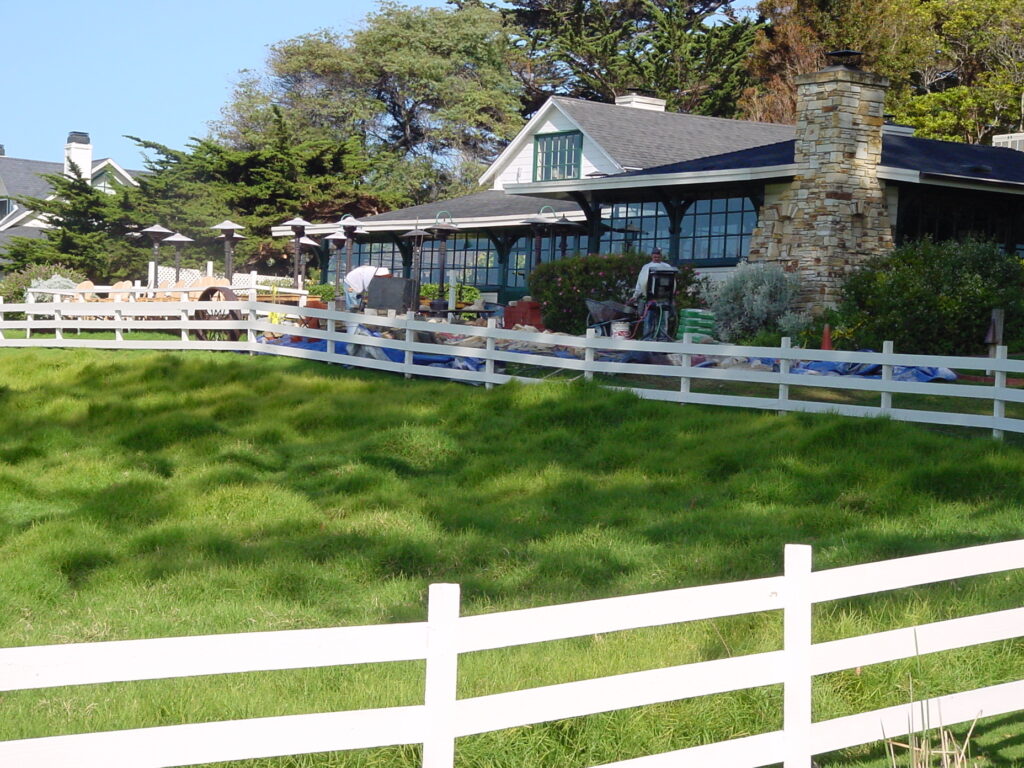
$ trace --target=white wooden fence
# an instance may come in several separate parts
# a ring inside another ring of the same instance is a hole
[[[426,659],[423,705],[165,726],[0,742],[0,765],[26,768],[49,766],[152,768],[304,753],[422,743],[424,768],[452,768],[458,737],[592,714],[775,684],[784,685],[784,729],[606,764],[605,768],[657,768],[682,765],[745,768],[783,762],[786,768],[808,768],[812,755],[895,737],[942,723],[943,727],[1024,709],[1024,681],[1020,680],[814,723],[811,703],[812,677],[843,670],[1024,636],[1024,607],[819,643],[812,643],[812,605],[941,581],[1024,568],[1023,540],[812,572],[810,546],[786,546],[784,576],[475,616],[460,616],[458,584],[432,584],[426,623],[416,623],[28,647],[0,649],[0,691],[217,674]],[[638,628],[664,625],[780,609],[785,616],[781,650],[458,700],[456,696],[459,654]]]
[[[384,370],[409,376],[420,375],[492,386],[513,380],[536,381],[543,376],[502,372],[501,367],[510,363],[555,371],[571,371],[590,380],[595,374],[647,376],[671,383],[662,388],[633,383],[626,387],[641,397],[664,401],[785,411],[828,412],[861,417],[882,416],[896,420],[987,429],[1000,438],[1004,432],[1024,433],[1024,420],[1005,416],[1006,403],[1024,403],[1024,390],[1007,387],[1007,375],[1024,376],[1024,360],[1007,359],[1006,347],[999,347],[995,358],[895,354],[889,341],[882,353],[834,351],[791,348],[786,338],[780,348],[698,344],[689,341],[649,342],[598,337],[591,331],[584,337],[501,329],[491,320],[485,328],[417,320],[411,315],[386,317],[258,302],[252,288],[248,302],[139,302],[0,304],[0,347],[44,346],[131,349],[212,349],[277,355]],[[992,384],[893,381],[894,366],[928,366],[993,372]],[[794,374],[789,371],[797,361],[821,361],[881,365],[881,379]],[[957,412],[962,401],[950,399],[945,411],[893,407],[893,395],[926,395],[984,401],[986,413]],[[878,393],[877,406],[804,400],[793,397],[795,387]],[[773,358],[780,361],[780,371],[693,366],[694,356]],[[692,391],[694,380],[769,385],[772,396],[756,396]],[[616,362],[598,359],[600,351],[669,353],[679,363],[669,365]],[[484,360],[481,370],[459,370],[435,367],[415,361],[416,352]],[[257,336],[267,333],[327,341],[325,351],[258,343]],[[480,346],[418,342],[418,332],[473,334]],[[347,355],[346,344],[401,351],[401,361]],[[244,337],[236,341],[198,341],[191,335],[199,328],[240,330]],[[531,345],[537,348],[574,350],[576,357],[509,350],[508,344]],[[151,340],[123,338],[128,331],[169,331],[179,338]],[[4,331],[55,330],[56,338],[4,338]],[[241,319],[195,319],[198,309],[241,312]],[[115,339],[77,338],[75,330],[115,331]],[[399,338],[381,338],[358,333],[358,326],[392,330]],[[28,320],[5,320],[5,312],[29,313]],[[297,322],[316,320],[322,327],[296,329]]]

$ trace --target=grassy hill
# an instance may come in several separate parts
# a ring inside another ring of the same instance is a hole
[[[813,543],[817,569],[1021,537],[1024,526],[1024,449],[978,437],[955,437],[887,421],[756,413],[639,401],[629,395],[578,385],[507,386],[490,391],[287,360],[226,354],[6,349],[0,353],[0,641],[5,646],[422,620],[428,583],[461,582],[464,615],[779,574],[784,543]],[[244,717],[419,703],[422,666],[413,663],[60,689],[0,695],[0,739]],[[779,727],[781,691],[773,687],[467,738],[459,741],[459,766],[585,766]],[[459,675],[462,697],[779,648],[779,615],[757,615],[467,655]],[[821,719],[908,701],[910,684],[919,697],[1022,678],[1024,645],[1013,641],[817,678],[815,712]],[[816,612],[816,639],[823,640],[1020,605],[1024,574],[969,579],[950,585],[821,606]],[[986,766],[1024,761],[1022,717],[980,723],[975,741]],[[393,749],[248,762],[248,766],[414,766],[418,749]],[[880,747],[828,756],[825,765],[882,764]]]

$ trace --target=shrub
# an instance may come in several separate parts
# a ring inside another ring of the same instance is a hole
[[[883,341],[892,340],[898,351],[927,354],[970,354],[982,351],[993,307],[1005,309],[1005,339],[1016,340],[1024,339],[1024,266],[1017,255],[1006,253],[998,244],[979,240],[933,242],[926,239],[901,246],[888,255],[872,260],[849,276],[842,286],[840,311],[845,328],[855,339],[858,346],[880,349]]]
[[[456,301],[461,302],[472,303],[480,299],[481,293],[477,287],[467,285],[460,283],[456,283]],[[420,286],[420,297],[425,299],[432,300],[438,298],[438,284],[427,283]],[[445,287],[446,296],[441,298],[447,298],[447,293],[450,289],[450,283]]]
[[[530,273],[529,286],[532,297],[540,303],[544,325],[552,330],[578,334],[586,332],[588,312],[585,299],[625,301],[631,295],[641,268],[649,261],[649,255],[630,253],[618,255],[594,255],[564,259],[540,264]],[[690,267],[681,267],[677,279],[677,305],[690,306],[695,303],[691,293],[696,281],[695,274]]]
[[[753,264],[744,262],[738,265],[732,274],[714,287],[708,302],[716,320],[716,333],[722,340],[731,341],[754,337],[762,331],[777,332],[781,319],[788,314],[799,287],[799,280],[795,275],[785,272],[780,266],[772,264]]]
[[[334,285],[326,284],[307,285],[308,295],[311,297],[315,297],[326,303],[334,299],[335,295]]]
[[[26,290],[31,287],[40,287],[44,282],[48,283],[55,278],[63,278],[73,287],[86,279],[85,275],[81,272],[61,264],[34,264],[12,273],[6,275],[0,285],[0,294],[7,303],[20,303],[24,301]],[[65,282],[58,284],[62,286],[69,284]]]

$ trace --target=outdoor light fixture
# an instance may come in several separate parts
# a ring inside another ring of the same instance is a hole
[[[365,230],[361,229],[362,222],[350,214],[345,214],[337,224],[338,228],[344,232],[347,239],[346,246],[346,275],[352,268],[352,254],[353,246],[356,234],[366,234]]]
[[[559,245],[561,258],[565,259],[567,255],[567,237],[570,232],[586,232],[588,227],[578,222],[570,221],[564,214],[553,223],[553,229],[560,234],[560,241]]]
[[[300,282],[301,240],[305,234],[305,228],[312,225],[300,217],[296,217],[285,222],[281,226],[288,226],[292,229],[295,259],[293,270],[293,287],[300,288]]]
[[[341,270],[341,263],[340,251],[343,246],[349,239],[341,229],[327,235],[325,239],[329,248],[333,243],[334,277],[334,282],[335,296],[340,296]],[[330,260],[327,267],[330,268]]]
[[[169,235],[173,234],[172,231],[158,224],[155,224],[140,231],[149,237],[152,243],[153,279],[154,284],[153,287],[158,287],[158,273],[159,251],[160,243],[166,239]]]
[[[451,214],[446,211],[441,211],[436,215],[434,224],[428,227],[428,231],[434,234],[439,243],[438,251],[439,259],[438,301],[444,300],[444,296],[446,277],[445,273],[448,237],[454,232],[460,229],[452,220]],[[445,307],[448,308],[445,299]]]
[[[415,287],[415,296],[418,302],[421,281],[421,270],[422,272],[421,258],[422,248],[424,240],[431,238],[431,233],[418,227],[399,236],[401,237],[410,240],[413,248],[412,255],[412,270]]]
[[[225,276],[228,280],[230,285],[233,277],[233,260],[235,242],[246,238],[238,233],[245,228],[229,220],[226,220],[210,228],[221,232],[219,238],[224,238],[224,264]]]
[[[162,241],[173,244],[175,251],[174,266],[175,264],[175,283],[180,282],[181,262],[181,251],[185,244],[194,242],[193,239],[178,233],[174,233]]]
[[[554,217],[555,211],[551,205],[544,205],[540,209],[537,215],[525,219],[520,223],[530,226],[533,232],[534,238],[534,255],[533,264],[528,266],[527,273],[534,267],[542,262],[542,247],[543,231],[545,227],[549,228],[549,233],[553,234],[552,228],[557,220],[553,218],[549,218],[544,215],[545,211],[549,211]]]

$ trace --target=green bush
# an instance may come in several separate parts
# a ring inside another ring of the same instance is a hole
[[[58,276],[68,279],[77,285],[86,279],[85,275],[81,272],[61,264],[34,264],[12,273],[6,275],[0,285],[0,295],[6,303],[20,303],[24,301],[26,290],[31,287],[33,282],[42,282]]]
[[[334,285],[326,284],[307,285],[309,297],[315,297],[324,302],[329,302],[334,299],[335,295]]]
[[[651,259],[645,254],[630,253],[614,255],[592,255],[549,262],[538,265],[529,276],[529,287],[532,297],[540,303],[544,326],[552,330],[580,334],[586,332],[588,312],[585,299],[625,301],[631,295],[641,268]],[[696,281],[693,269],[681,266],[677,280],[677,304],[681,307],[694,305],[691,291]]]
[[[472,303],[480,299],[481,293],[477,287],[458,283],[456,286],[456,301],[461,302]],[[430,300],[438,299],[438,284],[433,284],[429,283],[420,285],[420,297]],[[447,298],[447,293],[451,286],[446,285],[446,294],[443,298]]]
[[[926,354],[969,354],[982,352],[993,308],[1005,309],[1005,339],[1019,342],[1024,336],[1024,265],[1018,256],[1006,253],[998,244],[979,240],[933,242],[926,239],[901,246],[886,256],[874,259],[848,277],[842,288],[840,312],[844,328],[861,348],[881,349],[882,341],[892,340],[897,351]]]
[[[780,320],[787,315],[799,289],[799,282],[797,276],[785,272],[779,265],[741,263],[731,275],[714,287],[708,301],[716,321],[716,334],[723,340],[733,342],[752,339],[764,330],[773,335],[779,331]]]

